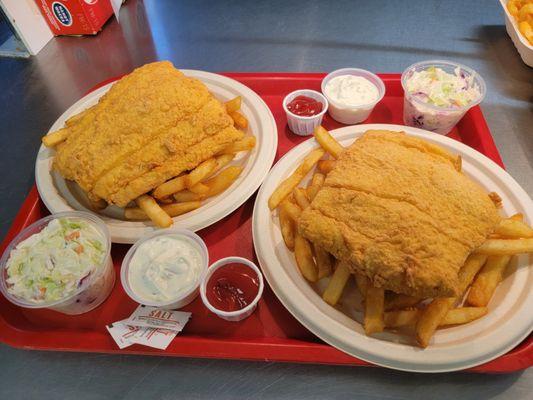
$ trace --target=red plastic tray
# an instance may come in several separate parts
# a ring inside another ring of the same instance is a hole
[[[348,355],[324,343],[297,322],[281,304],[267,285],[256,312],[249,318],[239,323],[226,322],[209,313],[199,298],[185,308],[194,314],[183,332],[179,334],[165,352],[138,345],[119,350],[106,330],[105,325],[129,316],[137,305],[125,294],[118,279],[110,298],[101,306],[82,316],[67,316],[51,311],[40,311],[17,308],[0,295],[0,341],[18,348],[63,351],[95,352],[257,360],[348,365],[371,365],[363,361]],[[225,73],[256,91],[269,106],[277,122],[279,140],[277,159],[305,139],[289,133],[281,104],[284,96],[294,90],[304,88],[319,89],[324,74],[274,73]],[[236,255],[256,260],[252,242],[251,218],[255,195],[228,217],[199,232],[209,248],[211,263],[225,256]],[[503,166],[502,162],[479,107],[473,107],[450,135],[483,153]],[[402,124],[403,94],[398,74],[382,74],[387,94],[374,111],[366,123],[391,123]],[[470,370],[478,372],[511,372],[533,366],[533,345],[530,337],[506,355]],[[13,237],[25,227],[48,213],[34,186],[24,202],[1,247],[2,252]],[[128,245],[114,245],[112,253],[118,278],[121,261],[127,249]],[[325,128],[332,129],[342,126],[326,116],[324,122]]]

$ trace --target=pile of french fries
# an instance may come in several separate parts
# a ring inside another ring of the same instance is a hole
[[[509,12],[514,18],[518,25],[519,30],[524,37],[528,40],[531,45],[533,45],[533,0],[509,0],[507,3],[507,8]]]
[[[461,296],[446,298],[424,299],[391,292],[378,287],[374,287],[366,276],[354,274],[347,263],[336,259],[330,254],[301,236],[296,228],[301,211],[308,207],[323,184],[326,176],[333,168],[336,160],[345,149],[320,125],[313,133],[320,147],[310,152],[294,172],[278,186],[269,199],[268,204],[271,210],[277,209],[282,236],[287,248],[294,252],[297,265],[304,278],[311,282],[330,277],[322,296],[323,300],[334,307],[339,302],[350,276],[354,275],[356,286],[360,292],[364,303],[364,330],[368,336],[388,329],[414,331],[417,344],[422,347],[427,347],[436,330],[441,327],[468,323],[485,315],[488,311],[487,307],[496,288],[504,277],[512,256],[516,254],[533,252],[533,229],[522,221],[523,217],[520,213],[502,220],[488,240],[469,256],[459,273]],[[306,188],[298,186],[311,171],[313,176]]]
[[[253,136],[246,136],[239,141],[231,144],[214,157],[202,162],[195,168],[156,187],[151,194],[145,194],[135,200],[137,207],[127,207],[124,211],[125,218],[129,220],[151,220],[159,227],[170,227],[173,222],[172,218],[199,208],[204,200],[217,195],[226,190],[239,176],[243,169],[241,166],[233,166],[225,167],[232,162],[237,153],[253,150],[257,139]],[[232,119],[236,128],[245,130],[248,126],[248,119],[240,112],[242,100],[239,96],[225,103],[226,110]],[[62,129],[44,137],[42,142],[48,147],[53,147],[67,139],[66,130]],[[94,209],[101,209],[107,206],[106,201],[100,200],[91,203]],[[88,110],[86,110],[66,121],[67,126],[75,120],[79,119]]]

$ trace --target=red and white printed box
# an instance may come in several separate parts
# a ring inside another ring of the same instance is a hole
[[[113,11],[110,0],[35,0],[50,28],[54,35],[78,35],[97,34],[101,29],[104,24],[112,15]]]

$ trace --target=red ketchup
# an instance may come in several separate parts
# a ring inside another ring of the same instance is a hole
[[[287,105],[287,109],[292,113],[298,116],[303,116],[307,117],[317,115],[322,111],[323,107],[322,103],[312,98],[305,96],[297,96]]]
[[[209,303],[218,310],[230,312],[239,310],[244,308],[252,302],[258,294],[259,288],[259,280],[255,271],[243,264],[236,263],[232,263],[219,268],[212,275],[206,285],[206,293]]]

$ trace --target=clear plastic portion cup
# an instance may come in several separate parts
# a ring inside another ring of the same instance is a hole
[[[107,228],[104,222],[93,214],[80,211],[56,213],[37,221],[19,233],[5,250],[0,261],[0,291],[9,301],[18,306],[33,309],[51,309],[69,315],[77,315],[91,311],[105,301],[113,289],[115,281],[115,272],[111,256],[111,239]],[[95,273],[90,275],[76,290],[65,297],[56,301],[36,303],[16,296],[9,292],[7,280],[7,266],[11,252],[18,244],[44,229],[52,221],[61,218],[67,218],[71,220],[82,220],[92,225],[102,237],[102,243],[104,247],[104,257],[102,262],[98,267]]]
[[[486,86],[484,81],[478,73],[470,68],[460,64],[448,61],[438,60],[430,60],[411,65],[403,73],[401,77],[401,82],[404,92],[404,104],[403,119],[405,125],[428,130],[436,133],[445,135],[451,131],[469,109],[480,103],[486,95]],[[439,68],[450,74],[454,74],[457,69],[467,77],[472,77],[472,84],[478,86],[480,94],[479,97],[464,107],[441,107],[426,103],[409,92],[406,88],[406,81],[412,77],[413,73],[423,71],[432,66]]]
[[[204,241],[197,235],[191,231],[183,229],[174,229],[170,228],[160,231],[156,231],[141,238],[129,249],[124,258],[122,263],[120,276],[122,285],[128,296],[136,302],[140,304],[168,309],[176,309],[181,308],[192,302],[199,295],[199,287],[207,271],[209,260],[209,253]],[[173,299],[168,301],[161,302],[149,300],[141,297],[132,289],[129,279],[129,271],[131,261],[139,247],[145,243],[159,236],[178,236],[184,239],[197,248],[202,258],[199,275],[197,281]]]
[[[328,74],[322,81],[321,86],[321,90],[329,102],[329,113],[333,119],[341,123],[349,125],[360,123],[367,119],[374,108],[383,98],[385,94],[385,86],[383,82],[378,76],[367,70],[356,68],[342,68],[334,71]],[[358,106],[345,106],[334,101],[327,93],[325,89],[328,82],[336,76],[349,75],[358,76],[366,79],[372,83],[378,90],[379,94],[377,99],[373,102]]]
[[[264,287],[264,282],[263,277],[258,267],[250,260],[240,257],[228,257],[219,260],[209,267],[207,274],[203,278],[200,288],[200,292],[203,303],[209,310],[222,319],[232,322],[238,322],[250,316],[254,312],[261,297]],[[219,269],[229,264],[241,264],[250,269],[257,275],[259,285],[258,287],[258,291],[254,299],[244,308],[234,311],[225,311],[215,308],[210,302],[207,295],[207,285],[212,275]]]
[[[284,99],[282,105],[287,117],[287,122],[290,130],[294,133],[300,136],[308,136],[313,134],[315,128],[321,124],[324,115],[328,109],[329,106],[328,101],[322,94],[316,91],[307,89],[303,89],[301,90],[297,90],[288,94]],[[321,112],[312,116],[302,116],[296,115],[289,111],[287,105],[298,96],[305,96],[313,99],[321,103],[323,107]]]

